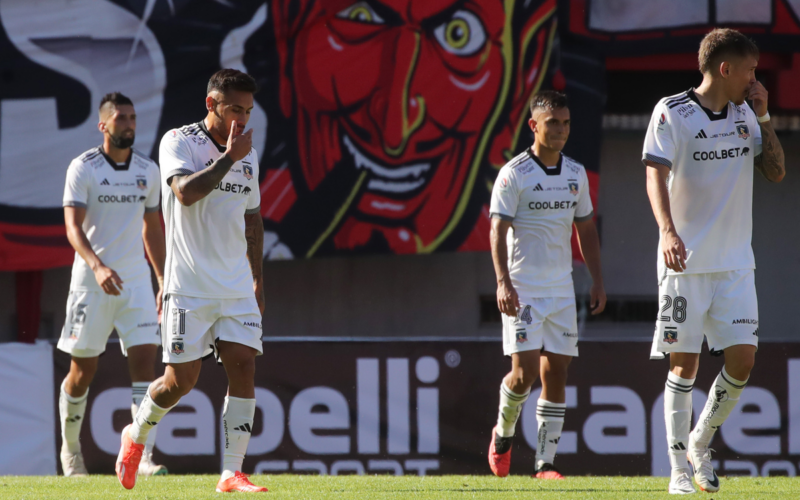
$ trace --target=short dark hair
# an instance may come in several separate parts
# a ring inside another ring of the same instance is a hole
[[[699,68],[702,73],[706,73],[710,72],[728,57],[738,57],[742,58],[750,55],[758,59],[759,55],[759,49],[753,41],[738,31],[726,28],[719,28],[713,30],[706,35],[701,42],[698,57]]]
[[[546,91],[542,91],[535,94],[530,101],[530,107],[531,117],[537,109],[545,109],[549,110],[568,107],[568,101],[566,95],[557,91],[547,90]]]
[[[112,92],[103,96],[100,102],[99,109],[101,111],[106,103],[110,103],[116,106],[123,105],[134,105],[131,99],[119,92]]]
[[[216,90],[224,94],[231,90],[247,92],[254,94],[259,90],[258,85],[253,77],[245,73],[235,69],[222,69],[213,74],[208,82],[207,95]]]

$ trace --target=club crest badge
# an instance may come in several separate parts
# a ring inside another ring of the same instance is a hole
[[[146,179],[142,178],[137,178],[136,180],[137,186],[140,190],[144,190],[147,188],[147,184]]]
[[[658,124],[661,125],[665,124],[666,120],[665,114],[662,113],[660,116],[660,118]]]
[[[251,180],[253,177],[253,170],[252,166],[247,165],[243,165],[243,174],[246,179]]]
[[[666,327],[664,331],[664,336],[663,341],[668,344],[673,344],[678,342],[678,331],[677,327]]]
[[[739,124],[737,125],[736,126],[736,131],[737,133],[739,138],[743,139],[747,139],[750,137],[749,130],[748,126],[745,124]]]
[[[579,187],[578,183],[574,181],[570,181],[568,184],[570,193],[574,196],[577,196],[579,192]]]
[[[184,342],[174,341],[171,345],[171,352],[174,354],[179,355],[185,352],[184,349]]]
[[[523,343],[527,341],[527,333],[525,329],[520,329],[516,330],[516,339],[517,343]]]

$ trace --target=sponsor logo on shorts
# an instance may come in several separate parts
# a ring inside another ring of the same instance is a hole
[[[246,326],[256,328],[262,328],[262,327],[261,323],[253,322],[244,322],[243,325]]]
[[[141,323],[137,325],[137,328],[143,328],[159,326],[157,322],[144,322],[146,323]]]
[[[736,319],[732,321],[732,325],[742,324],[751,325],[758,325],[758,320],[754,319]]]
[[[562,335],[563,336],[565,337],[576,338],[578,337],[578,333],[563,332]]]
[[[664,331],[664,336],[663,340],[665,343],[672,344],[678,342],[678,331],[677,327],[666,327]]]
[[[174,341],[171,344],[171,352],[176,355],[179,355],[185,352],[184,349],[184,342],[180,342]]]
[[[516,339],[517,343],[523,343],[527,341],[527,333],[525,329],[520,329],[516,331]]]

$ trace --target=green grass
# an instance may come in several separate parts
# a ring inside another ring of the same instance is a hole
[[[564,481],[538,481],[522,475],[503,479],[487,476],[429,476],[425,477],[405,476],[339,476],[253,475],[252,482],[270,488],[269,499],[345,499],[349,500],[418,499],[606,499],[610,500],[676,498],[666,493],[668,480],[664,478],[636,477],[571,477]],[[27,499],[179,499],[196,500],[221,497],[214,491],[218,476],[198,475],[194,476],[167,476],[151,478],[140,478],[135,489],[131,491],[124,490],[118,483],[115,476],[93,476],[85,478],[0,476],[0,498]],[[714,494],[699,493],[703,499],[800,499],[800,478],[773,477],[769,478],[720,478],[723,490]]]

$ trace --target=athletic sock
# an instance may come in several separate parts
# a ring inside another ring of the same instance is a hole
[[[530,394],[530,390],[523,394],[518,394],[510,390],[503,381],[500,388],[500,398],[499,411],[497,423],[495,430],[500,437],[512,437],[515,432],[515,427],[523,406]]]
[[[151,382],[132,382],[132,405],[131,407],[132,417],[134,421],[143,400],[147,394],[148,389]],[[150,431],[146,442],[143,456],[148,455],[153,453],[154,445],[157,432],[157,427],[153,427]]]
[[[687,458],[687,453],[692,414],[692,390],[695,379],[684,379],[669,371],[665,387],[664,400],[664,411],[670,464],[672,469],[687,469],[689,466]]]
[[[566,403],[554,403],[540,398],[537,402],[536,418],[538,423],[538,431],[536,455],[536,469],[538,470],[543,463],[553,464],[559,442],[562,432],[566,409]]]
[[[722,371],[717,377],[714,383],[714,387],[709,392],[708,399],[693,432],[695,440],[702,446],[708,446],[717,428],[723,424],[737,404],[742,393],[749,379],[742,381],[732,378],[723,367]]]
[[[133,421],[129,434],[132,440],[138,444],[146,444],[150,432],[164,416],[173,408],[178,404],[168,408],[163,408],[154,403],[149,394],[148,390]]]
[[[61,385],[59,397],[59,411],[62,435],[62,450],[73,454],[81,452],[81,447],[79,439],[79,435],[84,417],[88,395],[88,389],[83,396],[77,397],[73,397],[66,393],[65,388],[66,378]]]
[[[223,465],[222,480],[233,477],[235,472],[240,472],[251,434],[256,404],[256,399],[246,399],[226,396],[223,412],[223,427],[225,439],[223,455]]]

